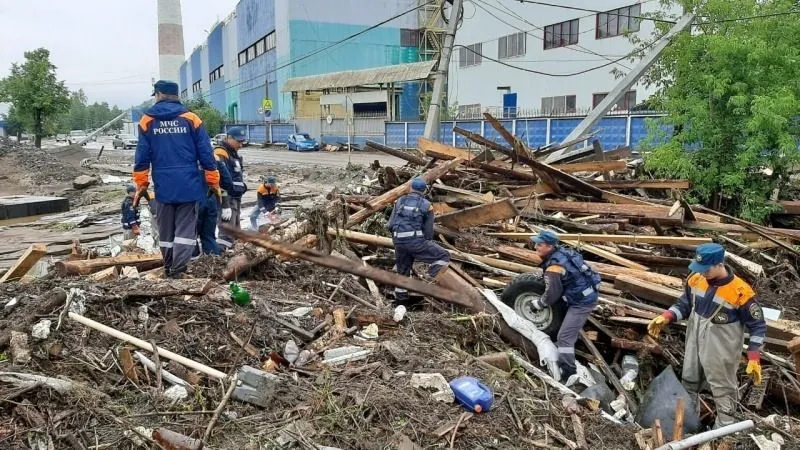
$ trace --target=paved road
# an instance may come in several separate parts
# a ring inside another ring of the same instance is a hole
[[[396,166],[403,165],[405,161],[386,154],[375,152],[354,151],[350,155],[346,152],[299,152],[287,151],[284,147],[275,146],[270,148],[247,147],[240,151],[246,163],[273,163],[291,165],[311,165],[323,167],[332,167],[345,168],[349,161],[353,164],[367,166],[377,159],[382,166]],[[97,142],[86,143],[85,150],[96,155],[103,146],[103,156],[114,158],[134,157],[134,150],[113,149],[110,138],[100,137]],[[45,141],[42,147],[60,147],[66,145],[61,143],[57,144],[53,141]]]

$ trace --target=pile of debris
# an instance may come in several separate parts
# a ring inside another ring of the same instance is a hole
[[[683,439],[713,421],[712,399],[704,395],[700,415],[688,409],[684,397],[661,395],[681,390],[677,378],[683,358],[683,330],[675,325],[657,342],[646,336],[646,323],[677,299],[695,246],[714,240],[728,247],[728,263],[761,290],[761,301],[769,308],[764,386],[741,383],[740,434],[727,436],[716,448],[796,448],[800,431],[794,415],[800,400],[795,354],[800,350],[800,329],[792,300],[800,292],[793,243],[800,239],[796,230],[763,227],[689,204],[678,194],[689,187],[685,180],[639,180],[628,148],[603,153],[599,146],[565,153],[569,162],[549,166],[541,161],[568,148],[528,149],[493,119],[492,123],[508,146],[456,129],[479,147],[466,149],[420,139],[418,152],[399,151],[371,142],[368,146],[409,161],[405,167],[381,167],[370,189],[379,195],[332,192],[284,223],[266,226],[258,233],[229,230],[240,238],[235,257],[204,257],[192,264],[189,280],[161,280],[159,256],[130,250],[111,257],[89,258],[77,250],[70,259],[58,263],[48,278],[3,285],[0,348],[7,348],[7,361],[1,363],[0,443],[14,447],[131,448],[153,446],[168,448],[350,448],[520,448],[620,449],[686,448],[714,437],[702,433]],[[577,352],[583,367],[579,383],[567,387],[552,376],[539,337],[558,326],[555,320],[527,314],[509,288],[541,274],[537,255],[524,247],[530,236],[546,228],[557,232],[565,244],[578,248],[603,279],[601,301],[582,334]],[[392,242],[383,227],[393,202],[408,191],[410,178],[421,175],[432,188],[438,241],[450,251],[453,262],[432,285],[419,276],[407,278],[393,272]],[[388,307],[394,286],[425,296],[420,311]],[[41,247],[26,253],[6,274],[8,281],[20,278],[42,253]]]

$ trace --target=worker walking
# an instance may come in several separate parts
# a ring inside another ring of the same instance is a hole
[[[412,267],[415,260],[431,264],[428,273],[431,278],[435,277],[450,263],[450,256],[448,252],[432,240],[434,235],[434,216],[431,203],[423,196],[427,187],[426,182],[421,178],[414,178],[411,183],[411,192],[396,201],[387,227],[391,231],[396,255],[395,263],[397,272],[407,276],[411,274]],[[407,304],[409,300],[408,290],[397,287],[394,289],[396,305]]]
[[[155,105],[147,110],[139,122],[139,136],[134,165],[133,179],[137,187],[134,205],[138,205],[139,199],[146,195],[152,169],[152,179],[159,197],[158,203],[159,246],[163,256],[165,273],[168,277],[177,278],[186,270],[196,244],[198,202],[202,201],[208,189],[219,190],[219,175],[213,155],[208,134],[200,118],[187,110],[179,101],[177,83],[161,80],[154,84]]]
[[[557,335],[558,364],[562,375],[562,380],[567,380],[576,373],[575,344],[589,316],[598,302],[598,288],[601,280],[599,275],[588,266],[579,252],[561,246],[558,236],[551,231],[545,230],[530,239],[538,255],[542,260],[541,266],[544,272],[545,291],[541,297],[532,302],[531,309],[540,310],[552,305],[561,300],[566,301],[568,308]]]
[[[238,152],[246,138],[244,131],[239,126],[228,129],[226,138],[214,150],[214,156],[218,162],[225,164],[232,180],[232,188],[222,190],[220,221],[240,229],[241,198],[248,189],[244,181],[243,159]],[[224,249],[231,249],[236,239],[221,230],[216,242]]]
[[[275,176],[269,176],[264,183],[260,184],[257,190],[257,199],[258,203],[251,213],[249,217],[252,231],[258,231],[258,218],[263,214],[271,213],[276,210],[277,204],[280,199],[279,194],[279,189]]]
[[[195,251],[195,255],[204,254],[220,255],[221,251],[216,240],[216,230],[221,208],[222,194],[223,189],[229,191],[233,189],[232,180],[225,163],[221,161],[216,161],[216,165],[220,175],[220,189],[213,189],[209,188],[204,200],[200,201],[198,214],[197,227],[199,246]]]
[[[133,185],[129,185],[126,190],[127,194],[122,203],[121,208],[121,220],[124,233],[124,240],[128,240],[133,239],[140,234],[140,215],[139,208],[134,206],[134,199],[136,191],[136,187]]]
[[[715,428],[735,423],[733,413],[738,400],[738,385],[737,374],[746,330],[750,335],[747,351],[746,374],[752,376],[755,384],[760,385],[762,380],[760,356],[767,329],[762,310],[752,287],[734,274],[730,268],[724,264],[725,250],[720,244],[698,245],[695,258],[689,266],[691,273],[686,281],[682,295],[676,303],[648,324],[648,333],[656,339],[662,330],[672,322],[688,319],[682,377],[682,383],[688,392],[695,397],[707,382],[714,398],[717,412]]]

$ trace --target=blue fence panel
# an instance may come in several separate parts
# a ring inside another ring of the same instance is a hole
[[[551,119],[551,134],[550,143],[558,143],[568,136],[570,132],[578,126],[583,119],[581,118],[572,118],[568,119]]]
[[[654,117],[631,117],[630,144],[632,148],[636,148],[640,146],[640,143],[648,137],[649,130],[648,123],[653,120],[657,120],[660,118]],[[664,133],[664,139],[656,139],[651,143],[655,144],[666,143],[672,135],[674,127],[668,124],[662,124],[658,126]]]
[[[502,145],[508,146],[507,141],[488,123],[486,123],[484,129],[484,137],[489,140],[494,141]],[[513,120],[502,120],[498,122],[500,122],[507,130],[512,131]]]
[[[476,134],[481,134],[481,121],[467,121],[463,122],[459,121],[460,122],[456,122],[456,126]],[[459,134],[455,134],[455,141],[456,147],[467,147],[469,140]]]
[[[626,145],[627,129],[627,116],[622,117],[605,117],[593,128],[598,131],[594,138],[600,141],[602,148],[606,151],[612,150],[618,147]]]
[[[287,143],[289,135],[294,134],[296,130],[295,124],[291,123],[273,123],[275,124],[270,124],[272,136],[272,143]]]
[[[439,142],[441,142],[448,145],[452,145],[453,134],[454,122],[442,122],[440,125],[440,129]]]
[[[516,122],[515,135],[521,139],[527,146],[532,148],[539,147],[546,145],[547,129],[547,119],[518,119]]]
[[[385,138],[387,146],[395,148],[406,148],[405,135],[405,128],[406,126],[404,122],[385,122]]]
[[[247,127],[248,139],[251,143],[262,144],[268,142],[268,136],[266,126],[262,125],[250,125]]]
[[[408,122],[408,137],[407,148],[416,148],[417,144],[418,138],[423,136],[424,132],[424,128],[425,124],[422,122]]]

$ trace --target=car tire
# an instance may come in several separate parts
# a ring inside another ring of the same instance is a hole
[[[552,339],[556,339],[558,333],[567,311],[567,304],[563,301],[558,301],[553,305],[538,311],[533,311],[530,307],[530,303],[534,300],[541,298],[545,290],[545,283],[543,278],[533,273],[526,273],[515,277],[505,288],[501,296],[502,302],[514,309],[519,316],[531,322],[539,330],[549,335]]]

